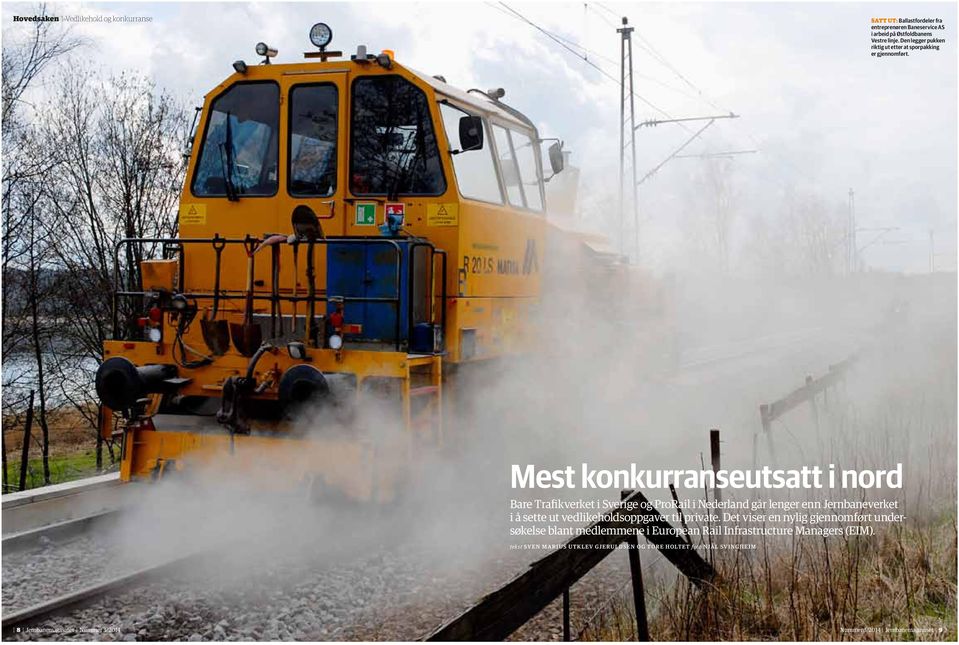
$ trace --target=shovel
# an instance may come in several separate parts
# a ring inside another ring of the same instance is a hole
[[[283,326],[282,313],[280,309],[279,292],[279,281],[280,263],[279,256],[280,244],[287,242],[288,236],[279,234],[267,236],[254,252],[258,253],[268,247],[271,251],[271,321],[270,338],[277,339],[277,322],[279,322],[279,334],[283,336]]]
[[[294,210],[291,218],[295,236],[299,239],[306,239],[308,244],[307,251],[307,265],[306,270],[308,283],[307,288],[307,297],[306,341],[315,344],[313,324],[314,325],[316,295],[314,250],[316,240],[325,238],[316,214],[309,206],[299,205]]]
[[[228,324],[226,320],[217,320],[219,300],[221,255],[225,245],[225,240],[217,235],[213,238],[213,246],[215,253],[215,278],[212,313],[209,318],[202,318],[201,323],[201,329],[204,342],[214,356],[222,356],[230,347],[230,333]]]
[[[291,235],[288,239],[288,243],[292,244],[293,264],[292,305],[292,315],[291,334],[295,335],[297,329],[298,307],[298,250],[299,242],[295,235]]]
[[[249,357],[255,353],[262,343],[262,331],[259,324],[253,322],[254,257],[254,253],[257,246],[257,239],[247,236],[244,245],[248,258],[246,302],[243,323],[230,322],[230,334],[234,346],[241,355]]]

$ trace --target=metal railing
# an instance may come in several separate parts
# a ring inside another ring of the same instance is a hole
[[[309,254],[315,254],[316,248],[331,245],[382,245],[391,247],[394,255],[394,276],[396,288],[390,296],[376,297],[334,295],[345,303],[391,303],[395,312],[394,338],[396,351],[400,351],[403,338],[401,333],[402,321],[401,305],[405,288],[407,299],[407,341],[411,341],[414,326],[413,307],[415,285],[413,279],[414,253],[416,248],[428,248],[430,254],[428,287],[430,292],[430,313],[428,322],[435,325],[435,259],[438,255],[441,260],[440,328],[445,344],[447,287],[446,283],[447,253],[425,240],[417,238],[347,237],[337,237],[312,240],[297,240],[294,244],[307,246]],[[154,293],[143,289],[142,278],[139,290],[125,289],[122,284],[127,274],[121,273],[121,253],[126,249],[129,258],[129,246],[139,244],[161,244],[165,259],[174,254],[178,261],[178,286],[182,289],[186,272],[186,247],[190,245],[248,245],[252,243],[258,248],[266,238],[225,238],[216,236],[212,238],[126,238],[118,242],[114,249],[114,289],[112,301],[112,320],[113,338],[120,339],[120,301],[124,298],[143,298]],[[332,296],[328,293],[315,295],[315,283],[307,286],[314,295],[297,295],[257,292],[254,288],[251,300],[261,302],[279,303],[328,302]],[[227,301],[247,300],[247,291],[220,289],[208,291],[180,291],[182,295],[195,300],[211,300],[215,298]],[[403,253],[400,242],[408,238],[409,267],[407,284],[403,283],[402,259]],[[218,276],[214,276],[215,282],[219,283]]]

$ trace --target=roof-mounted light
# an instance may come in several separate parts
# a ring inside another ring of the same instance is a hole
[[[265,57],[261,64],[270,64],[270,59],[277,56],[278,50],[270,46],[263,42],[260,42],[256,44],[255,50],[257,55]]]
[[[332,30],[327,24],[320,22],[313,25],[310,31],[309,37],[312,44],[322,50],[332,41]]]
[[[313,25],[309,35],[311,43],[317,47],[320,51],[305,52],[304,57],[308,59],[318,58],[321,62],[325,62],[331,58],[342,57],[342,51],[329,51],[325,48],[332,42],[332,29],[326,24],[321,22]]]

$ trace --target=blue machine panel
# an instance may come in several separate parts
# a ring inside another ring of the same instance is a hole
[[[408,333],[409,263],[408,259],[409,242],[405,240],[394,240],[396,246],[375,240],[364,242],[329,242],[327,257],[327,298],[344,297],[344,323],[362,325],[361,334],[347,335],[346,340],[396,342],[397,315],[399,315],[399,340],[406,341]],[[396,298],[399,294],[399,311],[395,302],[351,302],[350,298]],[[334,306],[328,302],[327,314],[334,312]],[[399,258],[399,282],[397,282],[397,262]]]

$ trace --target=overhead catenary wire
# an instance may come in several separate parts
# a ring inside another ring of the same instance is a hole
[[[501,1],[497,3],[487,2],[489,6],[512,18],[520,21],[532,27],[561,47],[597,71],[605,78],[619,86],[620,81],[594,61],[589,60],[588,54],[591,50],[572,40],[550,31]],[[666,60],[647,40],[643,39],[648,46],[643,48],[697,92],[699,96],[692,96],[680,91],[685,97],[704,100],[717,109],[724,110],[703,94],[701,90]],[[673,118],[669,112],[652,103],[649,99],[633,92],[633,96],[662,115]],[[602,3],[586,3],[587,8],[592,4],[606,12],[615,19],[621,17]],[[679,90],[655,78],[638,75],[674,91]],[[681,121],[675,124],[691,135],[695,132]],[[746,133],[755,146],[761,147],[755,137]],[[596,56],[612,64],[619,64],[604,56]],[[593,15],[604,18],[599,12],[593,10]],[[616,25],[604,19],[605,24],[615,27]],[[719,137],[724,141],[725,137]]]
[[[583,45],[573,40],[555,32],[548,32],[553,36],[561,40],[569,45],[583,50],[581,57],[586,58],[592,57],[610,65],[614,65],[618,66],[619,62]],[[635,77],[655,83],[665,88],[689,98],[696,100],[704,97],[695,95],[652,76],[633,72]],[[511,15],[504,12],[505,15]]]
[[[594,15],[595,15],[609,26],[615,29],[619,26],[607,18],[598,12],[593,11]],[[590,3],[584,3],[588,10],[590,7]],[[619,16],[615,15],[610,12],[614,18],[619,19]],[[598,5],[600,3],[593,3],[594,5]]]
[[[646,45],[641,47],[657,60],[661,64],[667,68],[692,89],[698,93],[699,98],[713,107],[722,111],[729,111],[714,102],[696,85],[685,76],[660,53],[637,29],[636,36]],[[745,131],[744,134],[755,147],[763,149],[763,152],[771,156],[782,165],[797,173],[810,182],[816,181],[808,172],[787,158],[777,154],[774,150],[762,145],[756,137],[749,131]],[[603,3],[599,2],[591,3],[614,17],[618,17],[616,13]],[[722,142],[726,142],[725,138],[716,132]],[[598,16],[598,12],[593,12]]]
[[[503,2],[497,3],[505,8],[517,19],[527,24],[543,34],[572,54],[597,71],[607,79],[618,85],[621,83],[614,76],[579,52],[574,49],[560,38],[548,30],[547,30]],[[670,114],[644,97],[632,91],[634,97],[656,111],[665,116],[672,118]]]
[[[723,111],[730,111],[721,107],[714,102],[703,92],[701,88],[691,81],[666,59],[640,31],[634,27],[636,35],[640,42],[639,46],[646,51],[658,62],[665,67],[697,94],[697,97],[716,109]],[[593,3],[615,17],[616,14],[602,3]]]
[[[708,128],[715,122],[715,119],[711,119],[701,128],[676,149],[669,156],[648,172],[637,182],[637,185],[642,183],[647,179],[652,176],[668,162],[672,159],[703,133]]]

